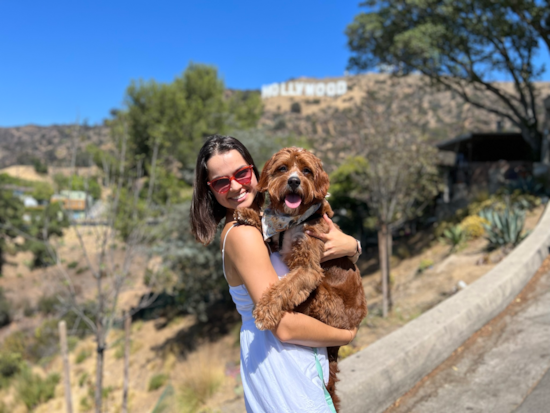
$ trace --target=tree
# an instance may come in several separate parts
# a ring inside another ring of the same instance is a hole
[[[436,164],[436,149],[425,142],[413,111],[407,110],[412,100],[394,98],[394,92],[368,92],[361,104],[346,112],[335,112],[331,117],[337,119],[334,128],[336,136],[345,136],[349,148],[347,154],[354,154],[331,175],[331,184],[338,189],[346,191],[347,196],[367,205],[369,213],[376,218],[383,294],[383,316],[386,317],[392,305],[390,286],[390,260],[392,245],[392,232],[408,220],[416,217],[438,194],[440,187]],[[338,151],[339,147],[331,150]]]
[[[208,307],[221,299],[227,293],[227,289],[222,270],[222,262],[219,247],[219,236],[206,247],[196,242],[190,230],[189,211],[190,204],[186,203],[173,207],[163,224],[165,236],[163,241],[156,246],[155,251],[163,260],[164,264],[177,278],[174,288],[177,305],[183,310],[190,313],[196,314],[201,321],[206,321]]]
[[[457,1],[441,0],[416,1],[410,0],[387,1],[383,0],[369,0],[362,4],[369,7],[369,11],[358,14],[346,30],[349,48],[354,54],[349,61],[349,69],[365,70],[379,67],[390,68],[395,75],[406,75],[416,71],[428,76],[433,85],[451,91],[473,106],[494,114],[508,121],[520,130],[524,138],[532,147],[534,161],[540,158],[542,135],[539,126],[539,98],[534,82],[544,71],[544,65],[537,66],[532,59],[539,49],[539,38],[544,41],[549,50],[549,1],[462,0]],[[512,80],[513,88],[491,81],[491,75],[503,74]]]
[[[18,237],[19,233],[25,226],[23,219],[24,209],[23,201],[12,195],[11,191],[0,187],[0,273],[6,261],[5,258],[5,254],[9,252],[14,252],[15,248],[11,245],[16,237]]]
[[[215,133],[225,133],[230,128],[246,129],[255,126],[261,114],[262,107],[259,93],[250,91],[232,91],[228,99],[224,98],[225,87],[215,67],[201,64],[191,63],[180,77],[176,77],[172,83],[159,83],[155,81],[132,81],[126,92],[125,104],[128,109],[116,112],[116,120],[124,117],[129,129],[128,154],[130,159],[145,159],[144,170],[145,175],[149,175],[153,166],[149,162],[155,159],[167,169],[182,169],[191,177],[196,154],[202,145],[205,136]],[[191,183],[192,179],[186,179]]]
[[[41,209],[27,211],[28,222],[26,220],[27,228],[25,242],[20,249],[33,252],[33,257],[32,268],[45,267],[55,264],[56,260],[55,252],[48,249],[47,242],[52,236],[61,237],[65,228],[69,227],[69,220],[66,214],[63,214],[60,203],[48,203]]]

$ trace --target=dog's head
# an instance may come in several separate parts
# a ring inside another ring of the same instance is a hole
[[[303,214],[306,210],[314,204],[322,202],[327,194],[329,186],[329,175],[324,171],[321,160],[305,149],[294,147],[281,149],[265,164],[257,187],[260,192],[268,191],[272,209],[294,216]]]

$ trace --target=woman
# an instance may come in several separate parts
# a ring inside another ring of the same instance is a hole
[[[334,410],[323,386],[328,382],[328,366],[326,347],[347,345],[354,337],[357,331],[337,329],[300,313],[287,313],[276,328],[270,331],[261,331],[256,328],[252,312],[255,304],[269,286],[287,273],[288,269],[277,253],[270,255],[261,234],[256,228],[236,225],[233,216],[235,208],[253,208],[260,210],[265,196],[255,190],[260,175],[247,149],[237,140],[231,137],[215,135],[208,138],[199,153],[195,173],[195,181],[191,211],[192,231],[197,240],[205,245],[211,242],[214,237],[218,223],[225,217],[226,221],[221,236],[221,244],[224,275],[229,285],[229,290],[243,321],[240,335],[241,351],[241,371],[247,412],[287,412],[295,413],[330,412]],[[357,256],[358,244],[354,239],[337,230],[329,219],[325,217],[331,228],[329,234],[311,234],[325,241],[325,260],[345,256]],[[318,348],[318,356],[312,347]],[[323,374],[318,373],[317,365]]]

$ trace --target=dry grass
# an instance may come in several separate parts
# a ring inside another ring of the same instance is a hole
[[[201,348],[187,359],[184,365],[180,367],[181,371],[182,379],[179,383],[179,393],[177,398],[180,412],[186,412],[191,413],[196,411],[209,400],[220,387],[224,380],[224,376],[222,356],[219,345],[208,345]]]

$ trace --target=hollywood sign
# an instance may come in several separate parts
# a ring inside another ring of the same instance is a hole
[[[321,97],[326,96],[330,97],[344,95],[347,91],[347,82],[342,80],[341,81],[321,83],[287,82],[279,83],[275,83],[268,85],[263,85],[261,88],[261,94],[262,98],[266,98],[280,96],[314,96]]]

